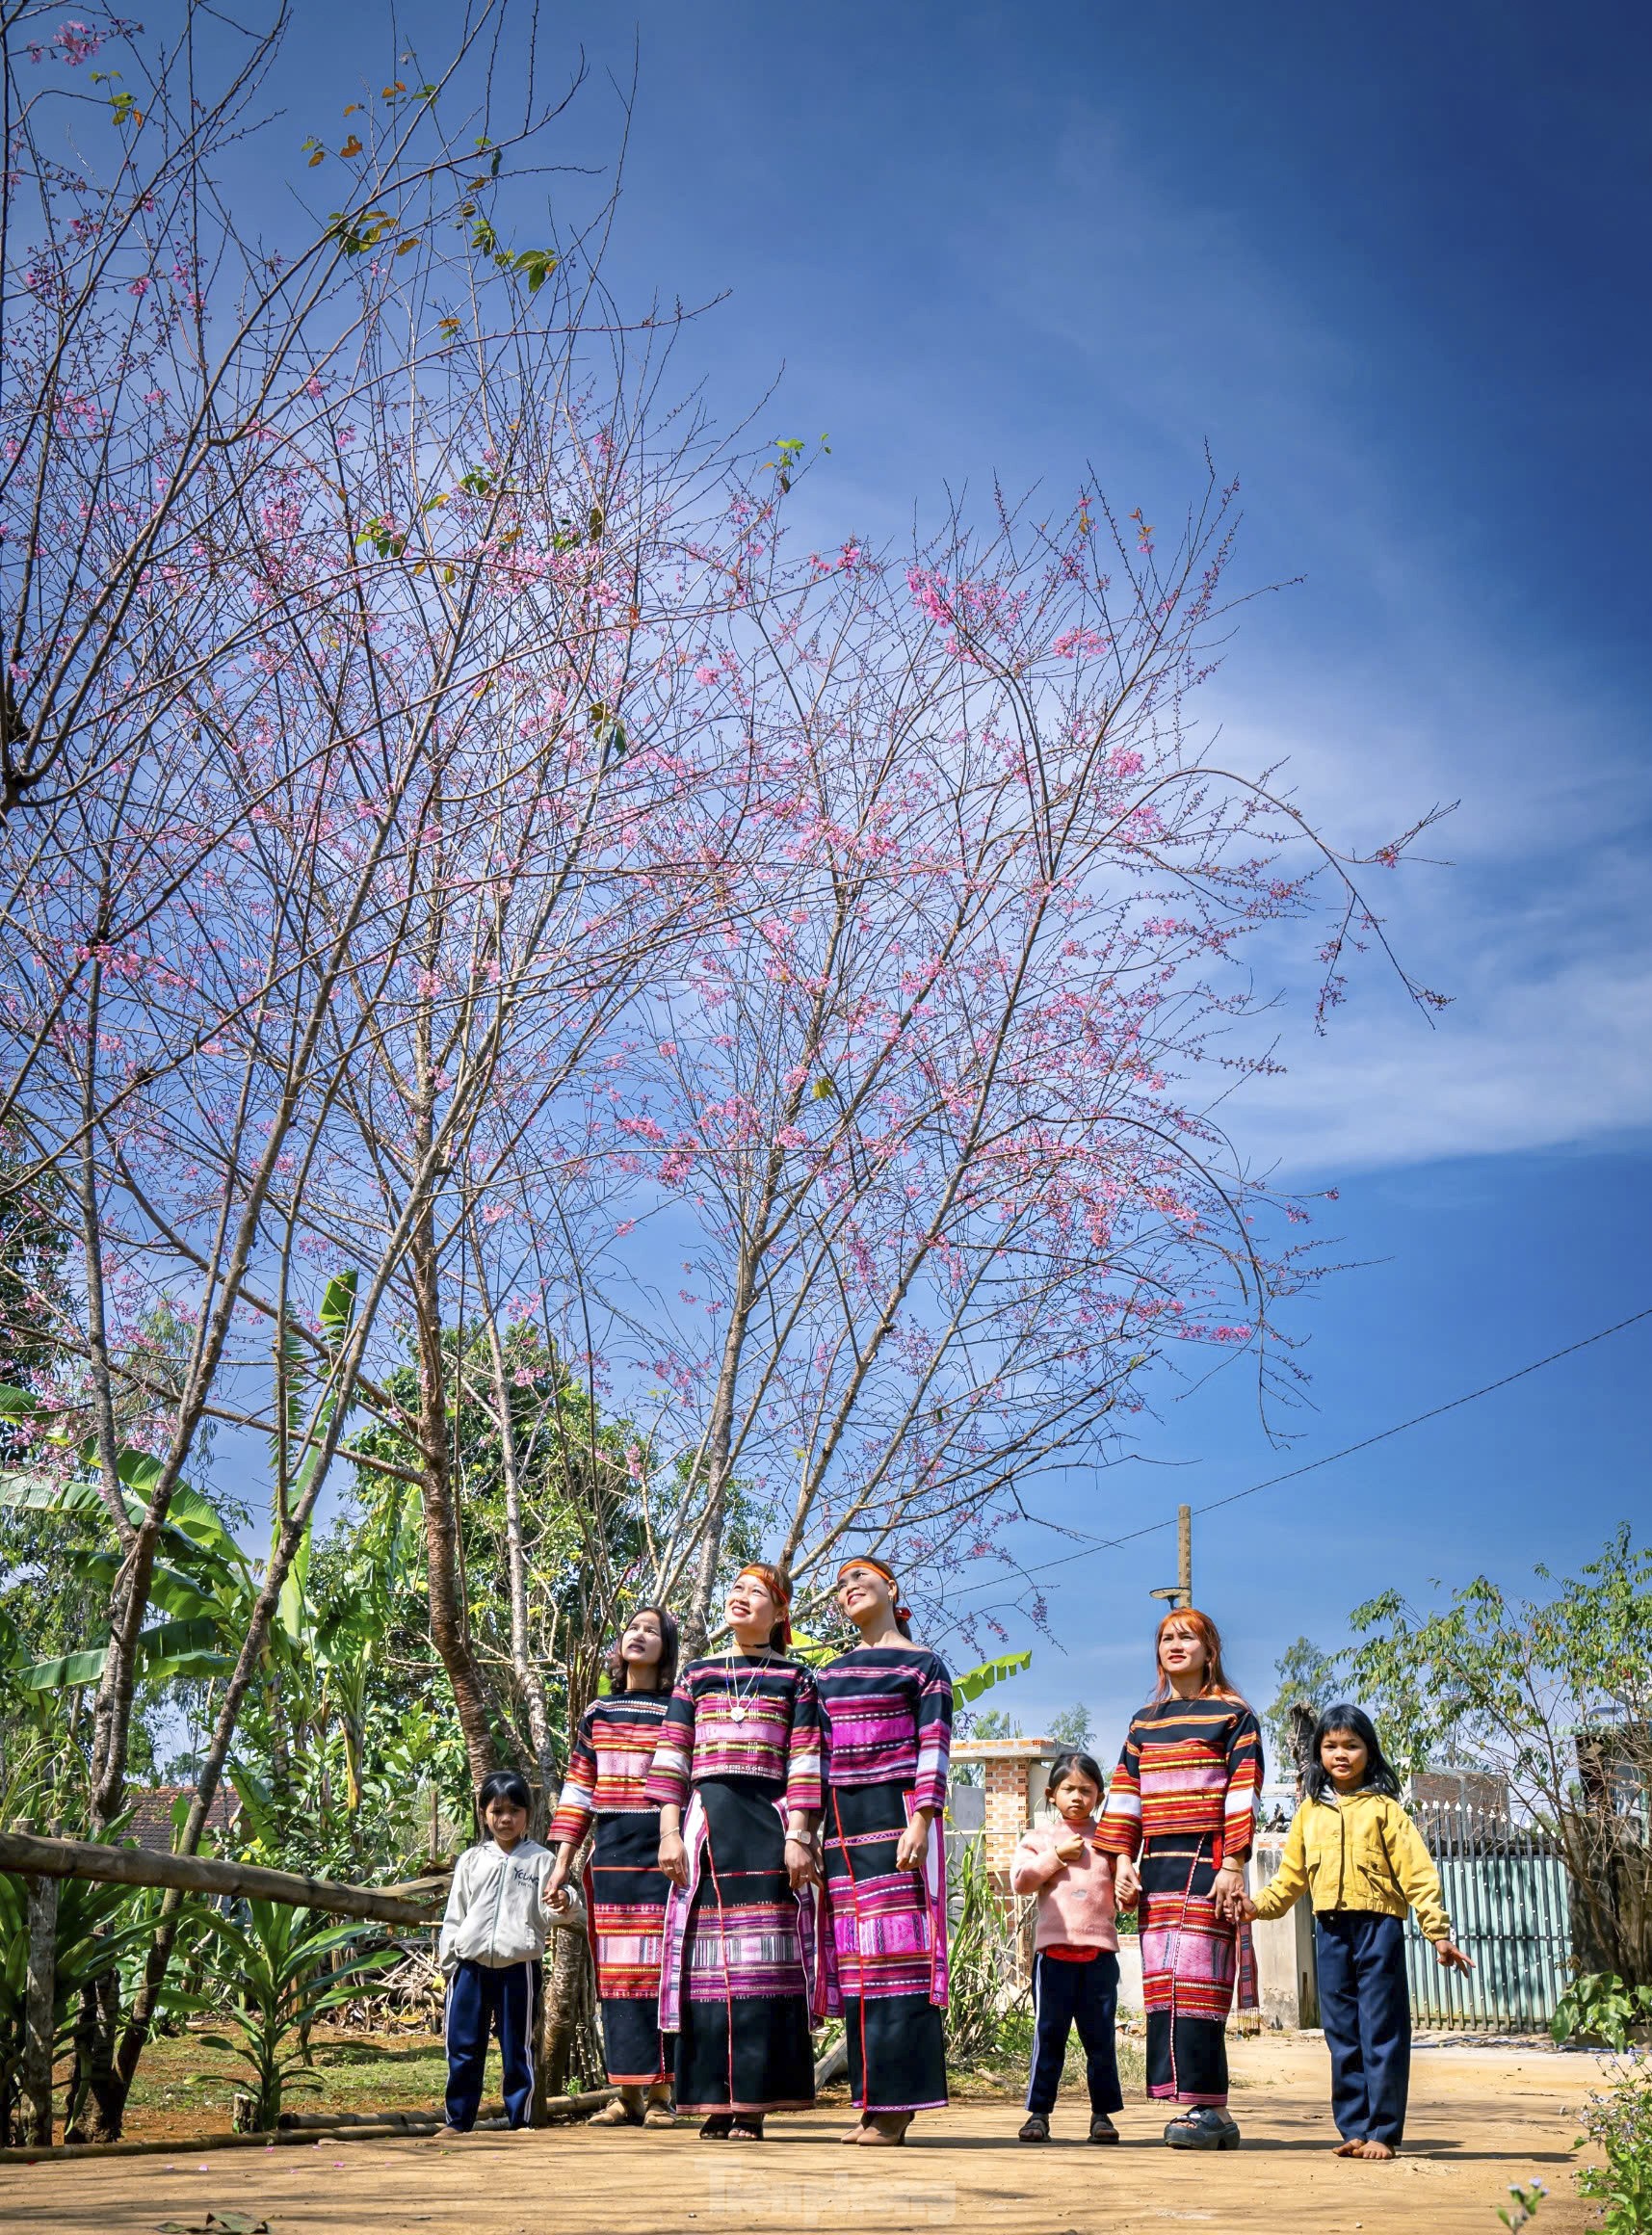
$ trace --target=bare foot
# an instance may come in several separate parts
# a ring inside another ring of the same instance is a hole
[[[1375,2140],[1368,2140],[1360,2146],[1359,2155],[1366,2160],[1381,2161],[1392,2160],[1397,2154],[1393,2147],[1382,2142]]]
[[[863,2118],[839,2138],[844,2144],[858,2144],[862,2142],[868,2122]]]
[[[1342,2142],[1333,2153],[1339,2157],[1348,2158],[1362,2155],[1365,2147],[1364,2139],[1354,2139]]]

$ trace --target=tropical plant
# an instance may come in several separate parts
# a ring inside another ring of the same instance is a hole
[[[1031,1649],[998,1656],[983,1662],[957,1675],[953,1679],[955,1697],[966,1703],[972,1702],[999,1684],[1028,1670],[1032,1657]]]
[[[397,1959],[394,1949],[359,1947],[363,1927],[317,1922],[311,1913],[277,1902],[248,1901],[241,1918],[214,1916],[211,1927],[217,1952],[211,1975],[235,1999],[220,2013],[234,2030],[235,2038],[209,2033],[199,2037],[205,2044],[237,2056],[249,2065],[252,2083],[248,2130],[268,2131],[277,2124],[284,2093],[295,2088],[319,2088],[322,2082],[310,2072],[309,2031],[321,2014],[359,1993],[362,1982]]]

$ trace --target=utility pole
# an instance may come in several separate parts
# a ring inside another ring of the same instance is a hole
[[[1178,1534],[1178,1582],[1176,1586],[1155,1588],[1148,1595],[1167,1602],[1174,1610],[1185,1611],[1193,1607],[1192,1567],[1192,1508],[1185,1503],[1178,1507],[1177,1528]]]

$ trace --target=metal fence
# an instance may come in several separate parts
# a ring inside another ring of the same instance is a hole
[[[1411,1913],[1405,1938],[1412,2014],[1424,2025],[1463,2031],[1518,2032],[1546,2029],[1572,1976],[1572,1939],[1568,1875],[1554,1841],[1534,1827],[1510,1825],[1502,1815],[1461,1805],[1419,1809],[1416,1819],[1436,1861],[1456,1944],[1474,1959],[1476,1969],[1468,1975],[1441,1968]]]

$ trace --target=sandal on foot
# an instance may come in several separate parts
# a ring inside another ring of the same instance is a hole
[[[668,2104],[661,2102],[653,2102],[648,2105],[640,2122],[646,2128],[660,2130],[674,2129],[677,2123],[675,2116]]]
[[[588,2122],[590,2126],[611,2127],[642,2124],[642,2114],[625,2103],[622,2098],[616,2096],[593,2114]]]
[[[1121,2138],[1108,2114],[1095,2112],[1090,2118],[1088,2142],[1098,2144],[1117,2144]]]
[[[760,2143],[765,2139],[763,2118],[762,2115],[735,2117],[730,2125],[728,2138],[740,2142]]]
[[[1164,2129],[1164,2141],[1172,2148],[1226,2150],[1240,2146],[1241,2134],[1237,2124],[1221,2110],[1212,2105],[1195,2105],[1169,2121]]]
[[[912,2115],[907,2114],[875,2115],[868,2119],[860,2137],[862,2145],[880,2146],[896,2146],[904,2144]]]
[[[1049,2121],[1044,2116],[1035,2114],[1030,2115],[1019,2131],[1017,2139],[1024,2143],[1046,2143],[1050,2136]]]
[[[699,2139],[727,2140],[734,2122],[731,2114],[712,2114],[704,2119],[698,2130]]]

